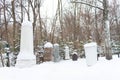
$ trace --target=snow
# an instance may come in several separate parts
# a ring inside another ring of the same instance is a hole
[[[120,69],[120,58],[117,58],[117,56],[114,56],[112,60],[106,60],[104,57],[99,59],[99,61],[94,65],[90,67],[89,68],[86,64],[86,60],[84,59],[80,59],[77,61],[67,60],[61,61],[57,63],[51,62],[45,62],[39,65],[35,65],[30,67],[20,68],[16,67],[12,67],[8,68],[9,67],[0,68],[0,80],[120,80],[119,77],[120,71],[119,67]]]
[[[56,12],[58,5],[58,0],[44,0],[41,7],[41,16],[44,18],[46,18],[46,15],[48,19],[53,19],[56,13]],[[65,10],[67,6],[68,8],[68,1],[66,0],[62,0],[62,6],[64,7],[63,10],[65,7]]]
[[[52,46],[58,46],[60,45],[56,43]]]
[[[83,46],[86,47],[97,46],[96,42],[90,42],[92,43],[88,43]]]
[[[44,48],[53,48],[53,44],[49,42],[47,42],[44,46]]]
[[[42,11],[41,16],[43,17],[48,16],[49,18],[53,18],[55,14],[56,13],[58,0],[45,0],[42,5],[41,8],[41,13]]]

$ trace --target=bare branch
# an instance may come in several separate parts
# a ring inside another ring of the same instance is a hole
[[[99,0],[98,1],[103,4],[103,1]]]
[[[83,2],[73,1],[70,2],[73,3],[79,3],[87,5],[98,9],[103,10],[103,9],[97,6],[95,6],[91,4]]]

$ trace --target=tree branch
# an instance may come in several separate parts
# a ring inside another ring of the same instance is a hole
[[[103,10],[105,9],[99,8],[101,7],[95,6],[93,5],[88,3],[75,1],[71,1],[71,3],[79,3],[87,5],[98,9]]]
[[[99,0],[98,1],[103,4],[103,1]]]

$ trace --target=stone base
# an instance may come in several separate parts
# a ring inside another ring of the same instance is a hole
[[[15,67],[22,68],[28,67],[32,67],[32,66],[36,65],[36,60],[34,59],[32,60],[17,60]]]

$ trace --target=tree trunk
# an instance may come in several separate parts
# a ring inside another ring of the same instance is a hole
[[[77,39],[76,34],[76,5],[78,4],[74,3],[74,33],[73,31],[74,37],[74,41],[78,40]],[[75,0],[75,1],[76,1],[77,0]]]
[[[103,13],[104,23],[105,37],[105,49],[106,59],[108,60],[112,59],[112,55],[111,46],[110,33],[110,28],[108,16],[108,1],[107,0],[103,0],[103,9],[104,7]]]
[[[59,17],[60,26],[61,30],[60,35],[61,33],[61,41],[63,41],[63,31],[64,33],[63,28],[62,15],[62,0],[58,0],[58,5]]]
[[[15,39],[16,27],[16,23],[15,25],[16,21],[15,16],[15,11],[14,0],[10,3],[12,4],[12,9],[13,21],[13,52],[15,52],[15,45],[16,39]]]
[[[28,0],[28,10],[27,14],[28,18],[28,21],[30,21],[30,2]]]
[[[3,57],[0,49],[0,54],[2,66],[4,67],[4,64]]]
[[[6,18],[6,5],[5,0],[4,1],[4,17],[5,29],[5,35],[7,36],[5,36],[7,43],[8,41],[8,30],[7,23],[8,25]]]
[[[21,0],[21,24],[23,21],[23,1]]]
[[[38,8],[39,18],[40,30],[40,34],[39,37],[40,35],[40,40],[38,39],[39,40],[38,43],[39,45],[40,43],[41,42],[43,38],[42,33],[42,25],[41,12],[40,13],[41,9],[40,6],[41,8],[41,0],[38,0]]]

